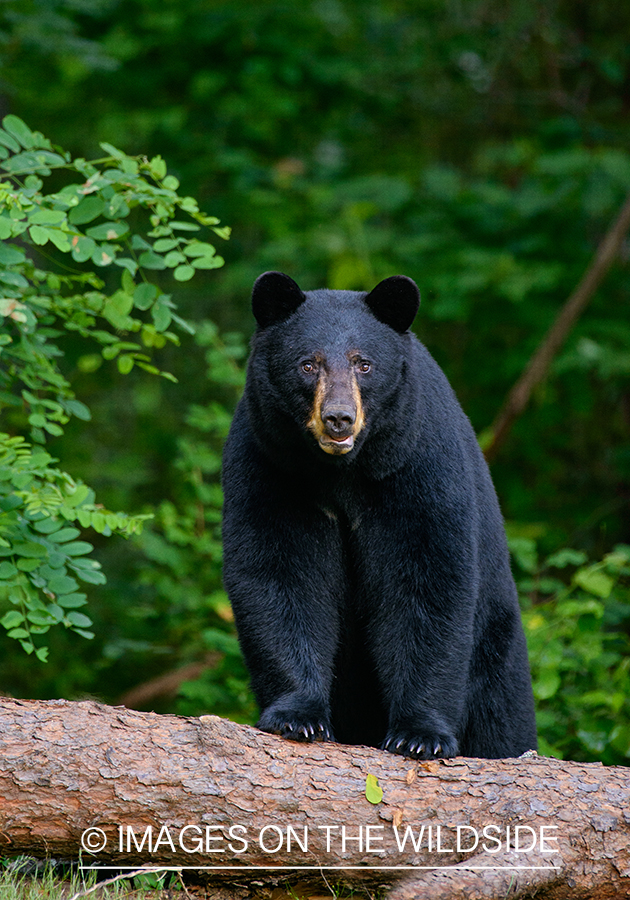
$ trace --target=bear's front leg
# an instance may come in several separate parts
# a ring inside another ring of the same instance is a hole
[[[257,551],[255,534],[250,535],[247,554],[240,555],[233,561],[227,553],[224,575],[238,628],[239,638],[257,701],[261,711],[258,726],[261,730],[299,741],[334,740],[330,711],[330,699],[334,662],[338,640],[338,612],[336,604],[340,582],[331,585],[323,573],[316,573],[317,561],[304,549],[293,546],[296,529],[277,542],[275,557]]]
[[[334,741],[334,737],[330,723],[330,712],[326,705],[319,702],[312,697],[302,695],[299,691],[280,697],[263,711],[256,726],[266,732],[279,735],[287,739],[304,742],[321,741]]]
[[[473,540],[461,525],[461,506],[453,508],[445,502],[435,511],[427,501],[416,506],[422,515],[409,516],[404,506],[405,496],[398,496],[396,479],[389,479],[378,515],[364,515],[354,536],[354,545],[360,558],[361,587],[370,620],[368,639],[389,721],[380,747],[390,752],[421,759],[454,757],[459,753],[469,693],[470,665],[474,644],[474,624],[478,578]]]
[[[414,634],[413,648],[408,637],[406,644],[406,658],[397,660],[395,666],[396,680],[388,680],[386,686],[389,702],[389,720],[387,732],[381,747],[390,752],[417,759],[448,758],[458,755],[459,750],[458,735],[464,715],[466,691],[466,679],[460,676],[468,671],[466,654],[451,650],[448,655],[450,667],[446,659],[438,660],[437,653],[447,654],[443,648],[447,641],[443,639],[433,644],[418,637],[425,627],[412,629],[408,634]],[[417,610],[416,615],[402,618],[418,623]]]
[[[345,583],[341,547],[336,524],[305,498],[303,486],[270,466],[243,428],[236,446],[229,444],[224,472],[225,503],[224,516],[224,581],[230,597],[242,649],[260,710],[259,729],[298,741],[334,740],[330,704],[334,664],[339,638],[339,606]],[[256,465],[256,478],[250,475]]]
[[[472,647],[472,617],[468,610],[473,601],[462,597],[459,602],[452,600],[457,587],[451,581],[451,593],[446,589],[446,596],[438,594],[435,590],[405,593],[393,585],[386,591],[375,631],[377,667],[389,708],[389,722],[382,748],[391,752],[418,759],[447,758],[456,756],[459,751],[458,739],[465,716],[469,665]],[[425,578],[426,583],[431,584],[431,578]]]
[[[330,700],[334,663],[338,641],[338,619],[337,598],[342,582],[339,577],[330,577],[335,561],[334,546],[329,548],[326,564],[305,538],[300,547],[295,544],[301,530],[296,521],[275,543],[274,554],[269,554],[268,539],[252,530],[247,541],[248,552],[232,558],[229,551],[226,555],[224,576],[237,624],[241,646],[251,677],[252,686],[261,711],[258,726],[261,730],[299,741],[335,740],[331,723]],[[323,542],[321,538],[313,544],[321,552]],[[227,543],[229,547],[231,531],[228,526]]]

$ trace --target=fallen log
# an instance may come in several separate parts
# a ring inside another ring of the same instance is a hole
[[[276,883],[290,876],[388,886],[390,900],[525,897],[630,898],[630,769],[534,757],[505,760],[458,759],[416,762],[374,749],[325,743],[297,744],[210,715],[197,719],[145,713],[89,702],[1,700],[0,705],[0,854],[80,858],[84,867],[172,867],[239,882]],[[368,774],[379,780],[368,789],[373,803],[365,797]]]

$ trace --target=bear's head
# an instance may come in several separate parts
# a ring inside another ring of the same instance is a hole
[[[252,307],[258,326],[254,341],[247,389],[255,395],[260,411],[266,406],[275,419],[276,429],[289,429],[288,419],[292,420],[312,447],[332,457],[354,458],[369,434],[392,426],[392,411],[404,372],[410,337],[408,330],[417,312],[420,298],[417,286],[410,278],[398,275],[383,280],[369,293],[328,290],[303,292],[290,276],[277,272],[266,272],[255,281],[252,298]]]

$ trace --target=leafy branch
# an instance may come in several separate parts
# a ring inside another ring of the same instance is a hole
[[[106,580],[97,561],[90,558],[92,544],[79,540],[79,527],[91,527],[103,535],[139,533],[147,516],[111,512],[98,505],[93,490],[61,469],[43,446],[48,438],[60,436],[71,416],[89,422],[90,409],[78,399],[60,364],[64,354],[58,340],[71,332],[96,342],[103,360],[116,360],[119,371],[127,375],[134,367],[175,381],[171,373],[160,371],[151,358],[153,351],[180,341],[172,326],[193,334],[194,328],[178,315],[171,295],[148,275],[167,271],[178,283],[190,280],[197,272],[224,265],[213,244],[197,236],[204,227],[225,240],[230,231],[200,209],[194,198],[178,194],[179,183],[160,158],[130,157],[108,144],[101,145],[107,155],[96,160],[74,159],[12,114],[3,118],[0,135],[0,207],[0,412],[5,422],[0,438],[0,603],[9,607],[0,621],[11,637],[19,640],[26,651],[45,661],[47,647],[36,647],[33,638],[59,623],[87,638],[93,637],[90,617],[77,610],[88,602],[78,583],[101,584]],[[54,171],[57,184],[61,171],[69,174],[68,184],[45,193],[44,182]]]

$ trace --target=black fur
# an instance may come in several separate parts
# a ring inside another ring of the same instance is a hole
[[[514,756],[536,747],[533,703],[526,648],[499,508],[489,473],[470,424],[439,366],[408,329],[418,305],[416,284],[401,276],[383,281],[370,294],[325,290],[303,293],[288,276],[268,272],[255,283],[254,306],[259,327],[253,339],[244,396],[238,406],[224,454],[224,575],[260,712],[259,728],[299,740],[333,739],[346,743],[365,744],[420,758],[461,755],[492,758]],[[316,378],[304,362],[315,358],[333,381],[340,373],[357,380],[365,422],[348,453],[324,452],[306,423],[312,415]]]

